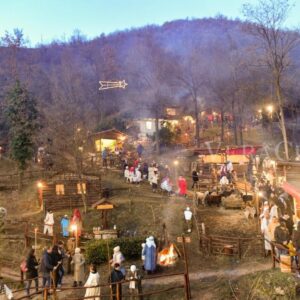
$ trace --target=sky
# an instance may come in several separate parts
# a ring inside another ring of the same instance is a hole
[[[255,4],[259,0],[0,0],[0,37],[4,34],[6,30],[11,32],[15,28],[23,29],[26,38],[28,38],[31,46],[41,43],[49,43],[55,39],[68,39],[77,28],[79,30],[90,39],[103,33],[108,34],[118,30],[129,29],[133,27],[139,27],[151,24],[161,25],[165,22],[178,19],[212,17],[221,14],[233,19],[236,18],[242,18],[241,9],[243,3],[247,2]],[[290,15],[286,25],[291,28],[300,25],[300,0],[293,0],[295,6]]]

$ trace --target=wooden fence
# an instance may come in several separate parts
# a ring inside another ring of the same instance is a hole
[[[177,294],[179,290],[183,291],[183,299],[187,300],[191,299],[188,276],[185,272],[175,273],[153,276],[140,279],[134,279],[138,288],[135,294],[128,293],[128,287],[130,280],[124,280],[119,282],[102,284],[93,287],[101,287],[101,297],[99,294],[99,299],[114,299],[118,300],[130,298],[131,299],[143,299],[143,297],[147,297],[153,295],[163,295],[174,290]],[[87,299],[95,299],[95,296],[89,297],[79,296],[80,294],[84,294],[86,287],[63,287],[58,290],[52,284],[50,287],[41,289],[37,292],[30,292],[31,297],[43,294],[42,295],[44,300],[53,299],[55,300],[60,299],[76,300]],[[149,286],[147,283],[152,280],[157,280],[172,277],[177,277],[181,278],[181,282],[175,282],[170,287],[158,289],[153,284],[153,289],[149,290]],[[17,300],[28,299],[26,293],[26,289],[22,287],[23,281],[18,281],[4,282],[8,285],[13,288],[14,299]],[[111,285],[116,285],[116,292],[112,293]],[[55,282],[54,273],[51,273],[52,282]],[[36,290],[33,283],[29,291]],[[122,296],[120,292],[121,288],[123,291]],[[145,286],[143,289],[143,283],[146,283]]]
[[[252,238],[227,237],[223,236],[211,235],[206,235],[202,234],[200,238],[200,248],[204,254],[211,255],[220,255],[237,256],[241,259],[247,256],[255,255],[259,254],[264,255],[264,246],[263,239],[260,235]]]

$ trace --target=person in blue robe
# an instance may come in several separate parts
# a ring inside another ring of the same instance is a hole
[[[64,216],[61,220],[62,235],[65,237],[68,237],[69,235],[69,227],[70,223],[69,219],[67,215],[64,215]]]
[[[146,244],[143,250],[143,254],[141,254],[145,257],[144,266],[144,267],[147,273],[151,274],[152,273],[156,270],[156,260],[157,256],[156,251],[156,245],[154,239],[154,237],[150,236],[150,237],[146,239]]]

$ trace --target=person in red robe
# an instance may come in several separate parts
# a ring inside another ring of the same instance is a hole
[[[187,184],[186,180],[183,176],[179,176],[178,181],[179,195],[182,196],[186,196],[187,192]]]
[[[82,232],[82,219],[81,214],[78,208],[75,208],[74,211],[71,221],[71,226],[74,225],[78,226],[77,227],[77,233],[78,237],[80,237]]]

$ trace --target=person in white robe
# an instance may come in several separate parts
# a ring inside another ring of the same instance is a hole
[[[269,211],[266,210],[264,213],[264,215],[261,222],[261,231],[263,235],[265,240],[264,243],[264,247],[267,255],[270,250],[271,252],[271,247],[270,240],[271,242],[271,237],[269,229],[270,216]]]
[[[48,210],[46,216],[44,220],[44,229],[43,233],[46,235],[48,234],[49,236],[53,236],[54,217],[53,212],[50,210]]]
[[[122,266],[122,262],[123,263],[125,259],[120,249],[120,246],[115,246],[117,247],[113,248],[113,257],[110,261],[112,267],[114,267],[116,263],[119,264],[121,272],[125,275],[125,270]]]
[[[100,277],[99,273],[98,273],[95,265],[91,265],[90,267],[90,271],[89,276],[85,284],[84,283],[84,287],[88,288],[86,290],[85,297],[91,297],[90,300],[100,300],[101,291],[100,284]]]
[[[126,182],[130,182],[130,180],[129,176],[130,176],[129,168],[127,165],[124,171],[124,177]]]

